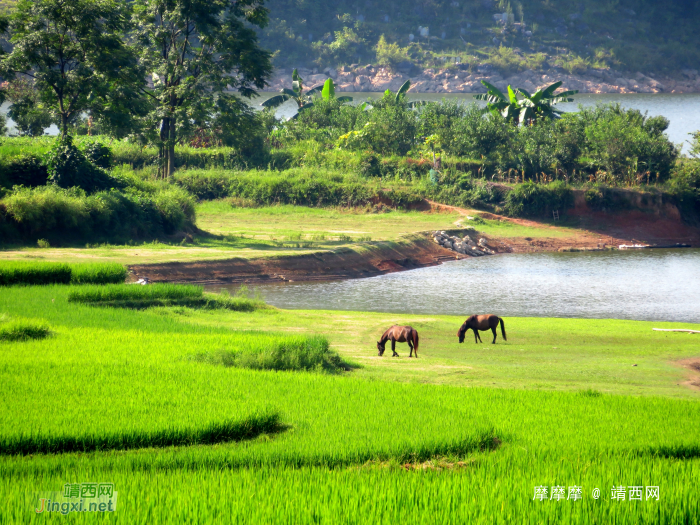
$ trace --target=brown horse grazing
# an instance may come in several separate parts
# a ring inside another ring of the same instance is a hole
[[[457,334],[459,339],[459,344],[464,342],[466,332],[470,329],[474,330],[475,344],[477,341],[482,342],[478,331],[485,331],[489,329],[493,332],[493,339],[492,344],[495,344],[497,334],[496,329],[500,321],[500,325],[503,339],[507,342],[503,319],[493,314],[487,314],[485,315],[472,315],[466,319],[466,320],[460,328]]]
[[[400,356],[395,350],[395,342],[407,342],[410,349],[409,357],[411,357],[415,351],[415,357],[417,358],[417,352],[419,344],[419,338],[416,330],[409,326],[402,326],[394,325],[385,332],[377,343],[378,353],[379,356],[383,356],[385,349],[386,341],[391,340],[393,356],[394,357]]]

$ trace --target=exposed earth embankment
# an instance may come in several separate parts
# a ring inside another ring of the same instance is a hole
[[[494,254],[513,253],[615,249],[624,244],[672,245],[678,243],[700,246],[700,229],[685,224],[674,205],[655,200],[639,202],[636,208],[617,212],[590,209],[582,195],[577,193],[574,207],[562,216],[563,221],[545,223],[532,220],[510,218],[490,213],[427,202],[424,207],[430,209],[429,213],[458,212],[462,216],[447,233],[460,238],[468,234]],[[419,232],[406,235],[394,242],[382,241],[365,243],[333,250],[321,250],[316,253],[275,257],[245,258],[241,257],[218,260],[131,265],[133,277],[147,277],[153,281],[194,282],[203,284],[285,282],[346,279],[366,277],[436,265],[447,260],[461,259],[471,256],[447,248],[436,243],[431,232]],[[537,231],[537,235],[517,236],[479,232],[479,221],[469,220],[479,216],[490,221],[507,223]]]

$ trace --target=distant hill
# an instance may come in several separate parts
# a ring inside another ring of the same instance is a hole
[[[339,0],[329,3],[323,0],[268,0],[271,22],[261,33],[262,43],[275,53],[275,64],[280,67],[335,68],[344,65],[382,63],[411,74],[410,68],[439,68],[448,63],[476,66],[486,63],[513,72],[529,69],[536,71],[558,66],[574,74],[593,68],[612,68],[624,71],[671,75],[685,69],[700,69],[700,32],[697,28],[700,17],[700,2],[688,0],[594,0],[575,2],[556,2],[552,0],[420,0],[412,2],[399,2],[395,0]],[[383,34],[379,57],[376,48]]]

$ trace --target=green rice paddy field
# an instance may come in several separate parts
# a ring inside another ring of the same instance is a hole
[[[138,309],[103,307],[68,300],[81,287],[70,285],[0,287],[0,324],[49,326],[50,334],[0,342],[0,523],[70,522],[179,523],[697,523],[700,516],[700,393],[687,385],[695,373],[676,362],[700,357],[700,342],[695,335],[653,332],[650,328],[668,324],[606,320],[506,318],[508,342],[458,345],[455,333],[462,319],[446,316],[400,316],[382,313],[297,311],[257,308],[249,312],[175,306]],[[279,371],[227,365],[227,361],[201,358],[226,353],[266,354],[280,348],[300,348],[316,343],[324,336],[347,370]],[[118,496],[115,512],[36,513],[42,499],[64,490],[65,483],[112,483]],[[377,357],[374,341],[389,324],[410,322],[422,334],[418,359],[408,359],[406,345],[399,345],[400,358]],[[532,500],[538,486],[564,487],[564,499]],[[624,487],[625,501],[611,499],[613,488]],[[642,487],[642,500],[630,500],[630,487]],[[581,500],[566,499],[573,486],[581,487]],[[646,499],[646,487],[659,487],[659,498]]]

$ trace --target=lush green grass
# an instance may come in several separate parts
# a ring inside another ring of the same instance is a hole
[[[0,285],[28,284],[32,285],[55,284],[94,284],[123,283],[127,275],[127,270],[123,265],[115,263],[86,263],[70,264],[53,262],[25,261],[0,261]]]
[[[151,449],[0,457],[0,492],[4,498],[2,522],[15,523],[47,519],[32,512],[39,505],[37,491],[61,491],[66,482],[111,481],[121,496],[113,519],[123,522],[215,523],[221,519],[249,522],[395,522],[512,523],[516,522],[651,523],[691,523],[700,512],[696,489],[700,476],[700,409],[695,392],[675,385],[685,373],[668,362],[697,355],[697,345],[685,335],[651,332],[652,323],[582,320],[506,319],[509,343],[494,345],[457,345],[452,328],[461,320],[445,316],[415,316],[410,321],[421,333],[421,359],[376,358],[375,337],[389,321],[404,322],[396,315],[343,312],[292,312],[265,310],[248,313],[162,308],[141,311],[96,308],[66,301],[71,287],[8,287],[0,297],[0,311],[14,316],[41,315],[56,333],[50,340],[0,345],[0,436],[5,443],[46,443],[58,436],[66,443],[98,443],[108,437],[198,435],[217,425],[275,413],[286,430],[239,442],[161,448],[167,441],[142,442]],[[332,349],[363,364],[362,368],[341,375],[245,370],[194,360],[203,353],[266,346],[286,333],[328,333]],[[610,502],[611,486],[660,486],[660,502]],[[533,502],[534,486],[582,486],[583,501]],[[446,372],[464,376],[449,383],[528,387],[522,388],[460,388],[436,384]],[[642,396],[610,395],[599,391],[638,393]],[[676,391],[687,400],[659,397]],[[602,498],[595,502],[590,493],[600,487]],[[73,517],[76,522],[95,519],[84,514]]]
[[[46,337],[50,334],[50,327],[44,322],[40,322],[24,319],[9,319],[4,314],[0,316],[0,342],[21,341],[26,341],[32,339],[42,339]]]

